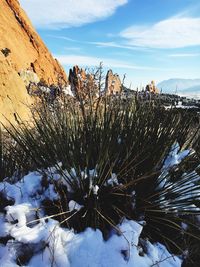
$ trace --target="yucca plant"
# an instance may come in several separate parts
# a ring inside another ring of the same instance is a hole
[[[187,254],[183,263],[183,267],[195,267],[199,265],[200,259],[200,243],[199,239],[193,238],[194,237],[189,237],[186,242],[188,250],[187,249],[188,254]],[[192,221],[194,222],[192,225],[189,229],[189,231],[192,231],[193,235],[199,237],[200,235],[200,225],[196,218]]]
[[[25,165],[27,165],[26,159],[25,158],[26,156],[24,152],[7,133],[0,128],[0,182],[6,181],[13,182],[17,179],[21,178],[25,173]],[[5,212],[4,208],[9,205],[13,205],[14,203],[13,199],[6,196],[5,191],[1,189],[0,194],[0,212]]]
[[[11,140],[6,133],[1,130],[3,129],[0,129],[0,181],[4,181],[2,180],[8,177],[11,177],[14,173],[16,169],[16,162],[14,158],[13,159],[12,148],[12,142]]]
[[[0,129],[0,181],[2,181],[6,178],[8,178],[11,182],[11,178],[19,179],[28,172],[31,168],[29,163],[30,163],[28,156],[21,148],[12,137],[5,132],[4,130]]]
[[[58,200],[53,201],[46,199],[43,203],[47,213],[56,215],[62,224],[72,228],[79,232],[88,227],[99,228],[107,239],[111,228],[118,230],[117,225],[125,218],[147,221],[143,234],[155,241],[163,241],[171,250],[180,251],[184,249],[172,236],[175,232],[182,236],[181,224],[183,217],[189,214],[198,214],[199,208],[193,206],[199,198],[199,176],[191,170],[183,174],[179,165],[170,171],[163,170],[163,164],[173,145],[178,142],[183,150],[191,146],[198,128],[192,124],[193,117],[185,111],[167,110],[150,102],[146,103],[139,103],[134,99],[130,100],[118,98],[103,97],[94,101],[89,98],[86,102],[83,98],[78,102],[74,100],[66,100],[60,105],[44,105],[33,111],[33,120],[30,125],[24,124],[16,126],[12,125],[7,130],[12,137],[31,160],[33,165],[47,177],[51,178],[60,197]],[[54,181],[51,172],[56,173],[60,175],[60,180]],[[172,235],[168,235],[171,230]],[[184,231],[188,235],[193,235]]]
[[[157,190],[154,188],[149,189],[149,197],[146,195],[139,199],[139,205],[138,209],[144,210],[145,206],[145,218],[146,224],[144,228],[144,235],[148,237],[150,232],[150,239],[156,239],[163,243],[165,243],[169,249],[175,253],[179,253],[187,249],[187,247],[184,243],[186,236],[197,238],[200,243],[200,236],[196,236],[193,232],[189,232],[183,229],[182,224],[187,224],[187,218],[195,214],[199,214],[198,204],[200,197],[200,178],[197,172],[198,169],[189,173],[185,173],[183,174],[179,173],[179,167],[162,177],[162,183],[159,184]]]

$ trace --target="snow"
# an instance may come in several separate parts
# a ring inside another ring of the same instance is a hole
[[[92,187],[92,190],[94,195],[98,195],[99,186],[97,185],[96,185]]]
[[[12,206],[8,206],[4,209],[7,211],[7,214],[6,218],[8,221],[9,222],[16,220],[18,221],[17,225],[19,228],[24,226],[25,224],[26,226],[26,214],[30,212],[30,209],[31,205],[29,204],[20,204],[22,205]]]
[[[163,169],[168,169],[173,166],[176,165],[177,165],[186,157],[190,154],[190,150],[188,150],[180,151],[180,147],[178,143],[176,143],[172,146],[171,150],[168,155],[166,159],[165,160],[163,167]]]
[[[166,178],[166,177],[168,174],[169,169],[177,165],[192,152],[189,149],[187,150],[180,151],[180,147],[178,143],[174,143],[176,144],[173,144],[169,153],[163,163],[162,172],[158,179],[160,181],[158,187],[158,189],[160,189],[164,187],[167,183],[168,182]]]
[[[51,178],[47,178],[47,184],[45,187],[42,182],[44,177],[38,172],[34,172],[30,173],[15,183],[10,183],[8,180],[0,183],[0,191],[8,200],[12,200],[14,204],[8,204],[0,214],[0,239],[8,237],[8,242],[0,244],[0,267],[11,267],[18,266],[19,255],[24,253],[29,255],[27,260],[23,266],[33,267],[37,266],[78,267],[106,267],[110,266],[123,267],[149,267],[153,266],[166,267],[180,267],[182,262],[181,258],[170,254],[163,244],[156,243],[152,244],[148,239],[141,239],[140,236],[146,221],[137,222],[125,219],[110,234],[109,240],[105,241],[100,230],[95,230],[88,228],[83,232],[78,234],[71,229],[63,228],[61,224],[54,219],[54,215],[48,216],[43,209],[41,204],[44,199],[54,200],[58,198],[55,188],[54,182],[63,182],[67,187],[70,192],[70,187],[52,167],[49,171]],[[187,156],[191,153],[189,150],[181,151],[178,144],[174,144],[168,156],[163,163],[163,173],[160,178],[161,182],[159,186],[163,186],[166,182],[164,177],[168,172],[169,168],[178,164]],[[78,211],[83,207],[72,199],[69,203],[69,211]],[[110,186],[118,184],[117,175],[113,173],[107,182]],[[99,189],[97,185],[93,185],[91,180],[91,188],[94,194],[98,194]],[[65,177],[76,177],[76,171],[72,169],[69,176],[67,172]],[[97,175],[94,169],[89,172],[89,180]],[[87,178],[86,172],[82,172],[82,178]],[[188,225],[183,225],[184,229]],[[133,190],[132,195],[136,194]]]
[[[117,176],[114,172],[113,174],[112,172],[111,177],[112,178],[108,179],[107,184],[114,186],[114,185],[118,185],[119,184],[118,181]]]
[[[45,93],[50,94],[51,90],[49,87],[43,86],[41,86],[39,87],[42,92]]]
[[[75,210],[79,211],[83,206],[78,204],[78,203],[73,200],[70,200],[69,205],[69,211],[71,211]]]
[[[62,91],[65,95],[68,95],[73,97],[74,96],[71,89],[71,85],[69,85],[65,87]]]
[[[179,103],[178,105],[174,105],[173,107],[173,105],[165,106],[163,107],[167,110],[176,108],[177,109],[186,109],[184,110],[194,109],[198,110],[200,108],[198,106],[192,105],[194,106],[184,105]]]
[[[0,192],[3,192],[7,198],[13,200],[15,204],[5,207],[5,212],[0,213],[0,237],[4,237],[8,236],[10,240],[5,244],[0,244],[0,267],[10,267],[19,266],[16,260],[19,254],[23,252],[31,258],[23,266],[33,267],[37,266],[78,267],[106,267],[110,266],[121,267],[149,267],[153,265],[163,267],[181,267],[181,260],[179,257],[170,255],[166,248],[162,245],[158,243],[152,244],[147,240],[143,241],[146,247],[147,253],[140,254],[143,250],[139,243],[140,235],[143,228],[143,222],[130,221],[126,219],[118,226],[119,232],[114,229],[109,238],[106,242],[103,238],[101,231],[88,228],[83,232],[78,234],[70,229],[64,228],[55,220],[53,216],[47,216],[42,209],[41,203],[45,198],[56,199],[57,195],[54,189],[54,184],[49,181],[48,188],[42,188],[42,175],[37,172],[32,172],[27,175],[21,180],[12,184],[7,181],[0,184]],[[72,199],[69,203],[69,210],[78,210],[82,207]],[[113,173],[110,183],[115,183],[117,178]],[[55,174],[55,179],[59,180],[59,176]],[[98,187],[93,189],[98,191]]]

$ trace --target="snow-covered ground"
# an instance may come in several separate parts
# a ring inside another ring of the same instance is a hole
[[[158,243],[153,244],[146,240],[139,240],[141,232],[143,228],[143,222],[138,222],[125,219],[118,227],[122,233],[120,234],[113,230],[109,239],[105,241],[100,230],[95,230],[88,228],[83,232],[79,234],[70,229],[64,228],[54,218],[54,216],[47,216],[42,206],[42,200],[47,199],[54,200],[58,198],[54,185],[53,179],[57,180],[62,178],[57,174],[52,175],[54,178],[49,179],[48,186],[44,186],[43,177],[39,172],[31,172],[19,181],[11,184],[8,180],[0,183],[0,195],[1,199],[0,208],[0,267],[26,266],[33,267],[46,266],[69,267],[108,267],[112,266],[119,267],[173,267],[180,267],[182,262],[181,257],[171,255],[163,245]],[[171,166],[179,163],[184,157],[188,155],[189,151],[179,153],[179,148],[176,144],[165,161],[164,166],[165,170]],[[144,245],[142,249],[141,242]]]
[[[76,234],[73,230],[62,228],[58,221],[51,217],[46,216],[41,207],[41,203],[44,198],[56,199],[57,196],[52,182],[47,188],[42,188],[42,176],[36,172],[32,172],[24,177],[21,181],[11,184],[7,182],[0,183],[0,188],[2,204],[8,202],[7,206],[1,209],[0,218],[0,266],[4,267],[25,266],[35,267],[35,266],[82,267],[107,267],[111,266],[122,267],[146,267],[155,266],[168,267],[172,266],[176,267],[181,266],[181,260],[177,257],[170,254],[164,246],[158,243],[152,244],[147,240],[145,240],[146,251],[144,253],[138,243],[143,224],[133,221],[129,221],[125,219],[119,227],[122,233],[121,236],[114,231],[108,240],[104,241],[102,234],[99,230],[87,229],[82,233]]]

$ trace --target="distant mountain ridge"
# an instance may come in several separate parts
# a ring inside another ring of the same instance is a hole
[[[165,93],[176,93],[190,97],[199,97],[200,95],[200,79],[188,79],[172,78],[174,79],[165,80],[157,84],[157,87]]]
[[[181,92],[188,91],[195,92],[199,92],[200,94],[200,84],[195,86],[194,86],[181,90]]]

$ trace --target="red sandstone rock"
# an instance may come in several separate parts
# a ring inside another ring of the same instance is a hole
[[[112,70],[109,70],[107,73],[106,77],[105,90],[105,91],[107,95],[111,95],[120,94],[122,91],[122,84],[120,78],[118,74],[113,74]]]
[[[26,90],[27,82],[32,79],[37,80],[35,81],[42,80],[48,85],[54,84],[55,85],[66,85],[68,81],[65,72],[56,59],[54,59],[40,37],[37,33],[17,0],[0,0],[0,114],[3,113],[8,119],[12,119],[14,111],[22,116],[22,118],[26,118],[28,113],[27,109],[22,103],[32,102]],[[1,115],[0,120],[2,120]]]

